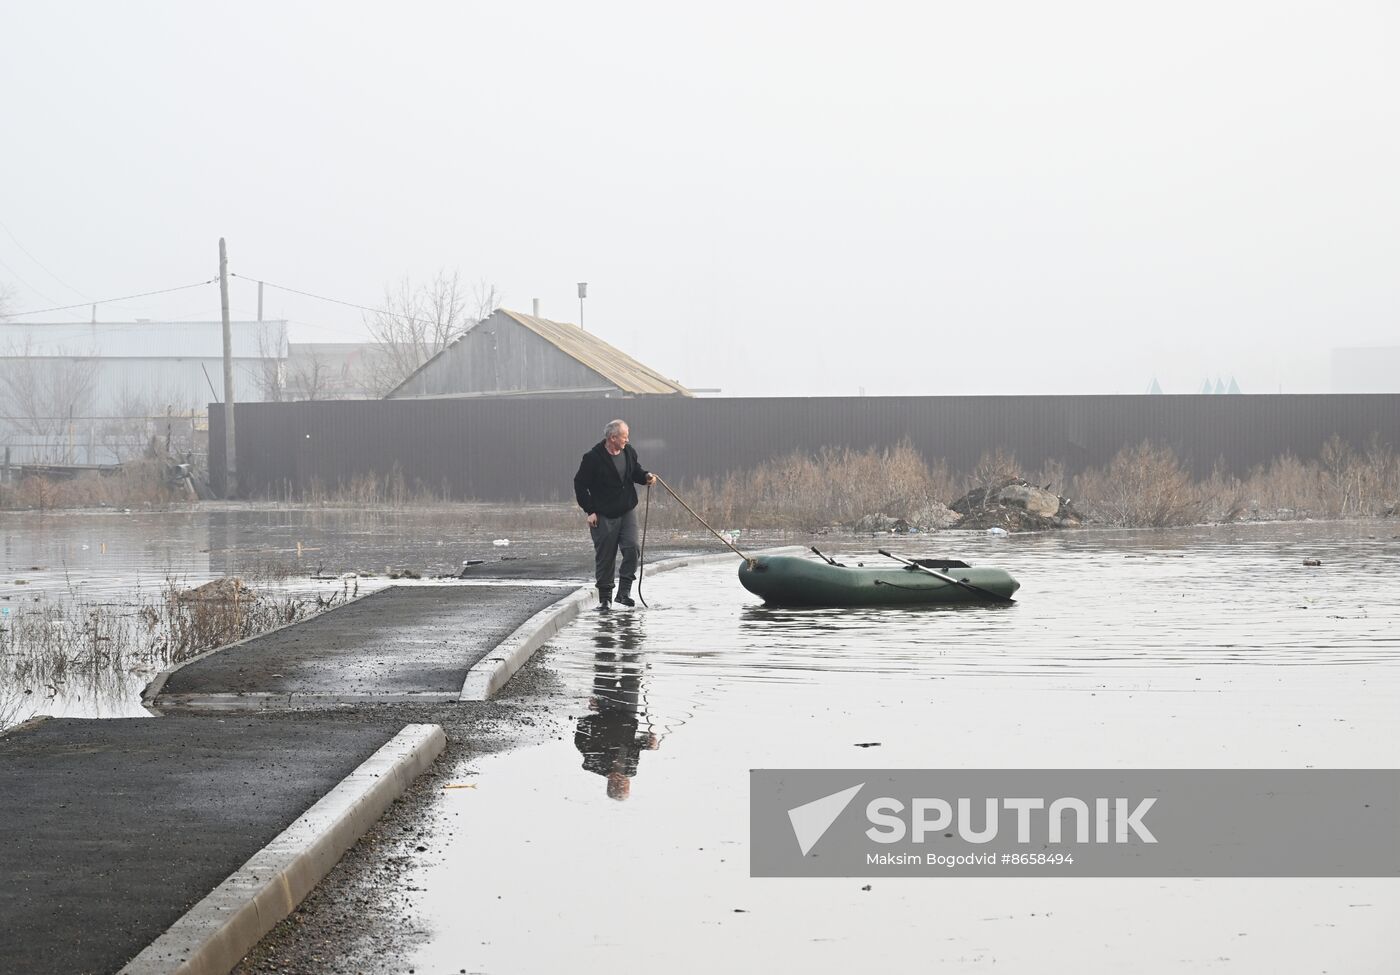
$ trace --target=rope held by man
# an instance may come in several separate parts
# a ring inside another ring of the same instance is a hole
[[[647,530],[649,519],[649,510],[651,489],[652,485],[649,482],[646,486],[646,495],[641,542],[639,552],[637,584],[637,597],[644,607],[649,608],[642,594],[642,586],[645,562],[645,549]]]

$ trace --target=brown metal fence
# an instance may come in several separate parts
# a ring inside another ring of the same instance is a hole
[[[794,450],[814,451],[824,446],[886,447],[907,439],[929,460],[943,458],[954,471],[970,471],[984,452],[998,448],[1011,452],[1028,472],[1054,459],[1072,473],[1106,463],[1120,448],[1147,440],[1170,446],[1200,475],[1218,466],[1238,475],[1288,452],[1309,460],[1334,433],[1359,449],[1374,436],[1393,446],[1400,437],[1400,394],[1276,395],[721,398],[383,400],[240,404],[236,417],[239,493],[246,497],[299,496],[315,485],[333,491],[363,477],[401,474],[408,489],[455,498],[543,501],[569,498],[571,479],[581,453],[599,440],[604,423],[618,415],[628,420],[643,463],[674,482],[752,468]],[[223,480],[223,416],[219,404],[210,404],[211,475],[217,491]]]

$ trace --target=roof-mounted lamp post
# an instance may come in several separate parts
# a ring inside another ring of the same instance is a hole
[[[587,282],[579,282],[577,286],[580,305],[579,325],[581,330],[583,329],[583,322],[584,302],[587,292]]]

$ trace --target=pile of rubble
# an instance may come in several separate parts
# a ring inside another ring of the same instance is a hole
[[[885,513],[867,514],[851,525],[851,530],[858,534],[895,533],[899,534],[925,532],[957,526],[962,516],[938,501],[930,501],[903,517],[893,517]]]
[[[1001,529],[1010,532],[1032,531],[1080,526],[1084,519],[1068,499],[1016,477],[1008,477],[992,485],[972,490],[949,506],[936,501],[929,501],[904,517],[893,517],[885,513],[867,514],[850,526],[856,534],[913,533],[952,528],[971,530]]]
[[[1000,528],[1010,532],[1042,530],[1080,526],[1085,520],[1068,499],[1059,496],[1045,487],[1038,487],[1019,477],[1007,477],[996,484],[972,490],[951,505],[951,510],[961,515],[957,526],[962,529],[979,529]]]
[[[176,598],[182,602],[223,603],[251,603],[257,600],[257,594],[238,577],[221,577],[197,587],[180,591]]]

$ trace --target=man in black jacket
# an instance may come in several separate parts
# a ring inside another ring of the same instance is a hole
[[[603,439],[584,455],[574,479],[576,502],[585,512],[595,550],[595,571],[600,611],[607,612],[613,599],[613,574],[617,552],[621,549],[622,561],[618,577],[616,602],[626,606],[636,605],[629,593],[636,574],[638,556],[638,531],[635,510],[638,500],[635,484],[655,484],[656,477],[641,467],[635,450],[629,444],[629,427],[624,421],[615,418],[606,425]]]

